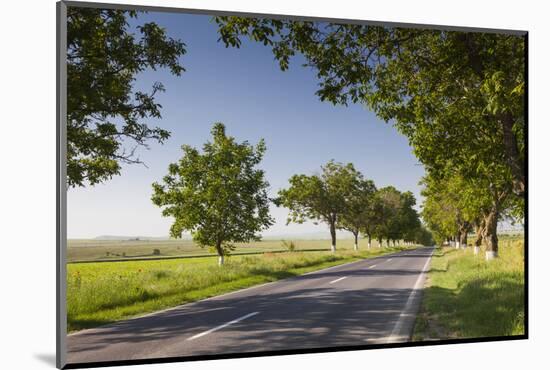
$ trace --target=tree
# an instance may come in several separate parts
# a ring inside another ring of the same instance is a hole
[[[130,28],[129,20],[138,18],[138,11],[85,8],[69,6],[67,12],[67,181],[68,187],[83,186],[87,183],[93,185],[107,180],[121,173],[121,163],[143,163],[135,153],[138,147],[147,147],[150,140],[163,143],[171,134],[162,128],[149,126],[145,120],[161,118],[161,106],[155,99],[156,94],[165,90],[161,82],[155,82],[149,92],[134,90],[135,75],[147,69],[168,68],[173,75],[179,76],[184,70],[178,59],[186,52],[184,42],[168,37],[164,29],[155,23],[149,22],[136,26],[136,36]]]
[[[480,177],[475,180],[463,177],[449,169],[447,178],[434,177],[429,174],[422,180],[425,187],[423,193],[425,200],[422,214],[424,219],[440,241],[451,235],[457,235],[457,242],[463,246],[467,245],[467,235],[472,228],[476,230],[475,252],[478,252],[482,239],[487,246],[486,259],[492,259],[498,255],[497,222],[506,215],[512,216],[524,206],[515,204],[517,197],[508,197],[511,191],[511,184],[507,182],[500,183],[488,178]],[[516,216],[522,216],[521,212]]]
[[[374,234],[380,246],[385,238],[386,241],[386,246],[390,246],[390,240],[396,237],[398,225],[396,221],[401,205],[401,194],[394,186],[388,186],[378,190],[376,194],[377,201],[379,204],[379,220],[374,230]]]
[[[361,176],[351,163],[345,165],[331,160],[326,165],[322,166],[322,174],[309,176],[302,174],[292,176],[289,180],[290,188],[280,190],[276,201],[276,205],[285,207],[290,210],[287,224],[291,222],[302,223],[308,219],[324,222],[329,225],[331,237],[331,251],[336,251],[336,231],[338,223],[348,209],[348,200],[353,194],[361,180]]]
[[[226,135],[225,126],[221,123],[216,123],[211,132],[214,140],[203,145],[202,154],[196,149],[187,145],[182,145],[183,157],[176,163],[170,164],[167,174],[161,183],[154,183],[152,200],[154,204],[162,208],[162,216],[173,217],[174,221],[170,229],[170,237],[179,238],[184,230],[191,232],[194,241],[201,247],[209,246],[214,248],[219,257],[219,265],[223,264],[224,258],[235,246],[231,243],[255,241],[260,240],[258,233],[272,225],[274,221],[269,214],[269,199],[267,195],[268,183],[265,179],[263,170],[256,168],[261,161],[266,149],[263,139],[254,147],[247,142],[237,143],[234,138]]]
[[[420,219],[418,214],[414,207],[416,204],[416,200],[412,192],[409,191],[400,193],[400,206],[396,216],[396,231],[394,234],[397,240],[401,239],[409,241],[414,239],[416,231],[421,227]]]
[[[358,237],[360,232],[366,228],[367,228],[366,223],[370,221],[370,217],[373,206],[376,189],[373,181],[363,179],[361,174],[358,174],[357,182],[350,195],[347,200],[347,209],[342,215],[338,224],[338,228],[351,232],[354,236],[354,249],[358,251]],[[368,247],[370,248],[370,237]]]
[[[373,234],[378,240],[379,244],[385,239],[389,247],[391,240],[395,246],[395,242],[401,240],[411,241],[415,239],[416,232],[421,226],[419,216],[414,207],[416,203],[414,196],[411,192],[401,192],[391,185],[378,190],[375,195],[374,208],[375,217],[368,232]]]
[[[371,249],[371,243],[375,233],[376,229],[381,222],[381,217],[383,214],[383,205],[379,198],[376,195],[376,189],[368,206],[365,210],[363,214],[363,221],[361,227],[361,232],[367,237],[368,241],[368,248]]]
[[[414,233],[414,242],[415,242],[424,246],[431,246],[435,243],[434,242],[431,232],[424,227],[424,225],[422,225],[416,229]]]

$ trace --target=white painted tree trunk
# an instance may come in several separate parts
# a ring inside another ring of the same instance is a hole
[[[333,252],[333,254],[336,250],[336,246],[335,245],[331,245],[331,252]]]
[[[368,249],[372,248],[371,247],[371,243],[369,240],[368,245]]]
[[[478,255],[480,250],[480,247],[478,246],[474,246],[474,255]]]
[[[460,245],[460,243],[461,242],[457,241],[455,243],[455,248],[458,249],[459,249]]]
[[[218,261],[218,265],[221,266],[224,264],[224,257],[222,254],[220,257],[219,255]]]
[[[356,242],[354,245],[354,250],[357,251],[358,250],[358,246]]]
[[[498,255],[496,251],[486,251],[485,256],[486,261],[492,260],[496,258]]]

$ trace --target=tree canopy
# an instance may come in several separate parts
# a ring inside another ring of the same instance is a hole
[[[272,225],[274,221],[269,214],[269,199],[267,193],[269,185],[265,178],[264,171],[258,168],[266,149],[263,139],[254,147],[247,142],[239,143],[232,137],[226,135],[225,126],[221,123],[216,123],[211,131],[213,140],[204,144],[202,153],[196,149],[187,145],[182,145],[183,157],[176,163],[170,164],[167,174],[160,183],[154,183],[152,200],[154,204],[162,208],[162,216],[173,217],[174,221],[170,229],[170,235],[175,238],[179,238],[185,230],[191,232],[194,241],[202,247],[213,247],[220,257],[220,264],[224,264],[222,259],[234,249],[234,243],[261,239],[258,233]]]
[[[186,51],[184,42],[169,37],[164,29],[154,22],[144,23],[136,26],[135,31],[130,27],[129,20],[138,18],[138,11],[85,8],[68,6],[67,13],[67,183],[69,187],[92,185],[105,181],[120,173],[122,163],[142,163],[136,153],[136,147],[147,147],[149,141],[163,142],[171,135],[166,129],[148,126],[147,120],[161,118],[161,105],[155,100],[157,93],[165,91],[162,82],[155,82],[150,91],[139,91],[134,88],[135,75],[147,69],[166,68],[177,77],[185,70],[179,59]]]
[[[293,222],[302,223],[308,219],[324,222],[329,225],[332,241],[331,248],[334,252],[336,245],[336,231],[339,220],[347,211],[349,206],[348,199],[352,197],[363,176],[357,171],[351,163],[345,164],[330,161],[322,167],[322,173],[309,176],[304,174],[292,176],[289,180],[290,187],[279,191],[276,205],[287,207],[290,211],[287,223]]]
[[[418,214],[413,208],[416,203],[416,200],[411,192],[401,192],[391,185],[378,190],[375,196],[378,207],[377,221],[372,231],[373,235],[380,241],[385,240],[388,242],[403,239],[407,236],[414,236],[414,231],[421,226]]]
[[[374,206],[374,200],[376,189],[374,182],[371,180],[363,179],[363,176],[359,172],[357,181],[351,192],[349,197],[347,199],[347,205],[346,210],[341,217],[338,223],[338,228],[351,232],[354,237],[354,249],[358,250],[358,237],[361,232],[373,218]]]

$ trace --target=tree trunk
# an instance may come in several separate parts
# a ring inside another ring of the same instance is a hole
[[[330,225],[331,243],[331,251],[334,252],[336,251],[336,234],[335,221],[332,221]]]
[[[224,252],[222,247],[221,246],[221,242],[217,242],[216,246],[215,247],[219,257],[218,258],[218,265],[221,266],[224,264]]]
[[[377,239],[378,241],[378,248],[381,248],[382,246],[382,239]]]
[[[372,248],[371,247],[371,236],[372,235],[368,234],[368,249]]]
[[[474,244],[474,254],[476,255],[479,253],[481,244],[482,244],[484,229],[484,221],[481,221],[476,227],[476,238]]]
[[[467,246],[467,237],[468,233],[467,229],[465,229],[461,232],[460,237],[460,244],[462,248],[466,248]]]
[[[460,245],[460,237],[458,234],[457,237],[456,235],[454,239],[455,243],[455,248],[458,249],[459,249]]]
[[[498,211],[496,207],[494,207],[485,218],[485,222],[484,239],[487,247],[486,252],[486,260],[490,260],[498,257],[498,240],[497,231],[498,215]]]
[[[358,232],[354,232],[353,235],[354,233],[354,250],[357,251],[358,249]]]
[[[390,240],[389,239],[390,238],[386,239],[386,247],[388,247],[389,249],[390,245]]]

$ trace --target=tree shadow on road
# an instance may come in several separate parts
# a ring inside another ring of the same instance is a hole
[[[288,292],[273,292],[240,298],[226,298],[222,300],[207,300],[184,306],[153,316],[123,321],[101,328],[78,334],[78,340],[72,336],[68,337],[69,360],[97,352],[98,357],[104,356],[103,360],[124,360],[125,351],[120,349],[146,344],[151,348],[158,346],[162,353],[161,357],[285,350],[291,349],[309,349],[342,346],[365,345],[387,337],[398,320],[404,305],[411,293],[411,289],[362,289],[342,291],[337,289],[317,288],[311,289],[306,288]],[[191,342],[188,338],[251,312],[259,312],[255,317],[224,328],[221,339],[217,338],[215,346],[200,345],[200,341],[208,340],[208,336]]]

